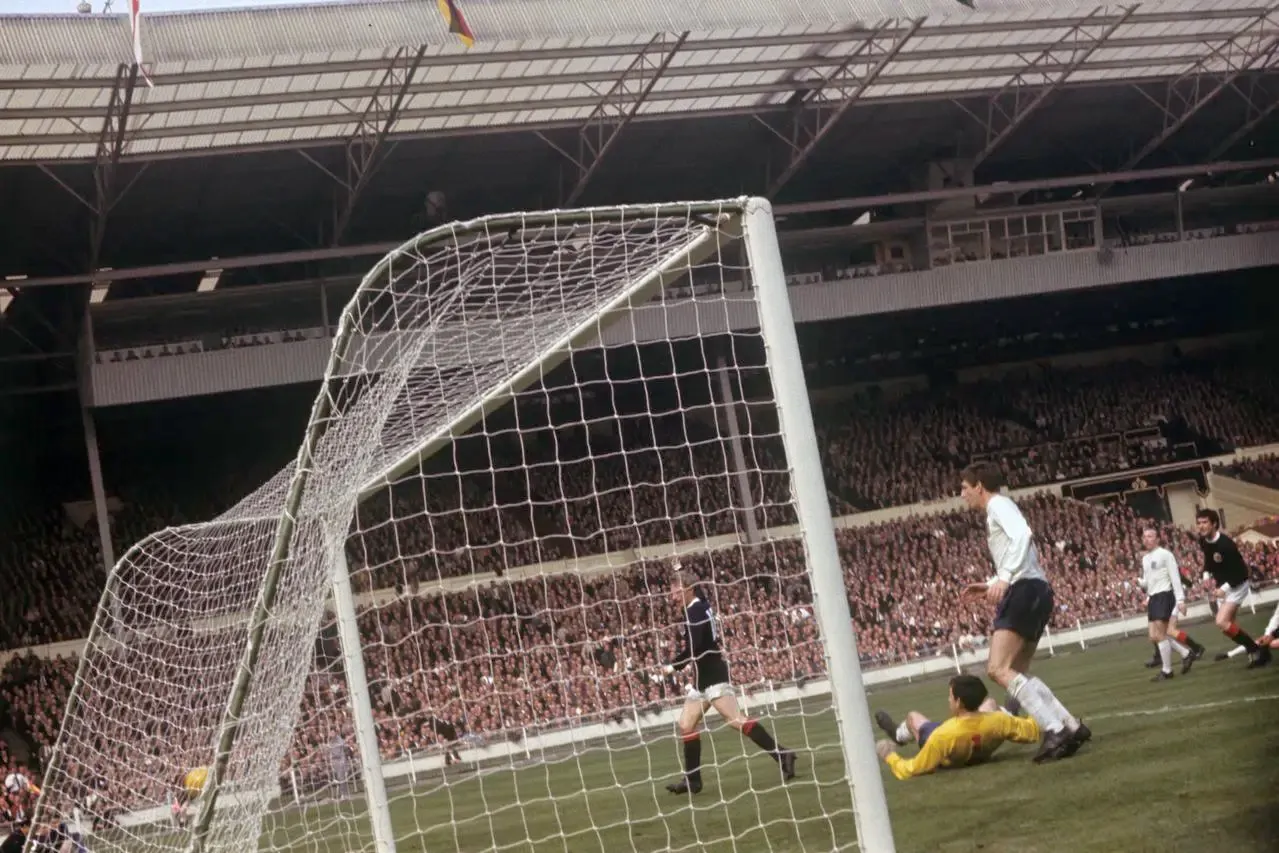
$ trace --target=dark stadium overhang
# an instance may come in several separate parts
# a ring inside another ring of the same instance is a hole
[[[925,185],[927,162],[978,161],[978,184],[1117,170],[1141,150],[1143,168],[1278,154],[1275,4],[1243,0],[1201,0],[1127,8],[990,0],[974,15],[951,0],[721,0],[698,5],[696,21],[678,17],[688,4],[665,0],[642,5],[629,25],[545,17],[545,6],[508,0],[467,9],[478,45],[464,52],[445,31],[432,4],[416,0],[145,17],[145,69],[132,68],[127,16],[4,17],[6,32],[17,33],[0,50],[0,277],[43,278],[206,258],[400,241],[419,229],[425,193],[442,192],[450,218],[506,210],[775,192],[781,204],[906,193]],[[65,388],[81,310],[73,295],[12,284],[18,293],[0,327],[0,354],[62,366],[44,371],[46,384]],[[109,298],[172,292],[164,281],[112,285]],[[261,284],[335,273],[332,260],[322,268],[284,268]],[[1175,189],[1167,180],[1127,190]],[[335,272],[357,275],[365,258]],[[805,225],[836,225],[818,215]]]

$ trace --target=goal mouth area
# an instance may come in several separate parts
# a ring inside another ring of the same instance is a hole
[[[576,353],[596,346],[604,332],[700,269],[722,275],[713,260],[742,239],[747,212],[769,210],[766,200],[743,199],[506,214],[440,226],[417,236],[383,258],[369,271],[339,321],[330,362],[297,460],[217,519],[153,533],[126,551],[108,583],[66,716],[79,718],[72,741],[96,743],[91,720],[110,728],[104,714],[76,705],[108,703],[112,693],[143,704],[147,692],[187,690],[186,705],[166,710],[189,727],[190,743],[150,781],[159,790],[181,769],[210,764],[208,792],[197,820],[214,843],[226,814],[237,832],[265,809],[271,788],[263,782],[280,734],[300,711],[296,699],[307,672],[273,672],[314,639],[355,506],[417,467]],[[207,654],[215,702],[180,683],[176,657],[147,679],[112,661],[132,648],[158,656]],[[99,745],[119,757],[79,755],[128,767],[140,756],[169,748],[162,736],[131,732],[128,746]],[[223,575],[236,578],[222,590],[209,579]],[[49,811],[66,811],[65,790]],[[54,760],[73,745],[59,741]],[[216,734],[207,727],[221,714]]]

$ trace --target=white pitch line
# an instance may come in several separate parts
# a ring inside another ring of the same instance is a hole
[[[1266,694],[1262,695],[1239,697],[1232,699],[1195,704],[1169,705],[1159,708],[1103,713],[1087,716],[1087,720],[1126,718],[1188,712],[1262,702],[1279,701],[1279,694]]]

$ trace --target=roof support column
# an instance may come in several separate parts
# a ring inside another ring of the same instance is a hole
[[[602,95],[582,126],[578,129],[577,154],[571,153],[541,132],[537,135],[572,164],[576,171],[576,179],[563,195],[562,206],[571,206],[579,200],[604,159],[622,132],[637,114],[688,38],[688,31],[679,34],[657,33],[640,51],[623,72]]]
[[[1118,171],[1132,170],[1176,134],[1207,104],[1228,87],[1233,87],[1240,76],[1259,66],[1263,67],[1279,46],[1279,37],[1271,35],[1279,25],[1279,12],[1269,10],[1254,19],[1234,36],[1219,47],[1212,49],[1184,73],[1167,84],[1163,100],[1156,99],[1140,86],[1134,88],[1164,113],[1164,128],[1128,158]],[[1097,187],[1096,198],[1102,197],[1112,188],[1112,184]]]
[[[1247,92],[1240,91],[1247,104],[1246,121],[1228,136],[1216,145],[1204,159],[1208,161],[1219,160],[1244,139],[1279,107],[1279,94],[1264,93],[1265,78],[1254,77],[1250,78]],[[1271,94],[1267,101],[1259,102],[1258,94]]]
[[[882,27],[867,35],[849,55],[826,77],[807,85],[798,83],[789,116],[789,127],[782,131],[760,117],[756,119],[787,146],[786,161],[769,183],[765,195],[773,199],[800,170],[816,148],[840,120],[875,82],[923,25],[924,18],[913,21],[904,31]]]
[[[339,176],[321,164],[301,148],[298,153],[335,181],[339,187],[339,194],[334,204],[333,227],[328,243],[333,247],[340,244],[349,226],[356,207],[369,182],[389,153],[387,139],[399,118],[417,72],[422,64],[427,48],[424,44],[415,49],[402,47],[395,52],[344,147],[345,177]]]
[[[89,272],[97,271],[110,212],[132,186],[132,182],[117,193],[116,178],[120,159],[128,140],[128,119],[139,72],[138,66],[122,64],[118,68],[97,140],[93,170],[94,195],[92,200],[87,199],[44,164],[36,164],[40,170],[90,212]],[[133,180],[146,169],[145,162]]]
[[[1099,7],[1082,21],[1074,25],[1050,47],[1042,51],[989,99],[986,118],[982,118],[970,112],[957,101],[957,105],[985,127],[986,143],[971,159],[971,166],[975,169],[1009,139],[1028,118],[1128,21],[1138,8],[1135,4],[1126,8],[1116,17],[1102,17],[1103,7]],[[1044,71],[1045,66],[1053,68],[1051,72]]]

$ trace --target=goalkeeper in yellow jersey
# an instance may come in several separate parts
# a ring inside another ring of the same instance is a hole
[[[979,677],[959,674],[951,679],[949,685],[949,704],[952,717],[938,724],[917,711],[909,712],[902,724],[896,725],[885,711],[878,711],[875,716],[877,723],[892,739],[878,741],[877,752],[897,778],[902,780],[931,773],[939,768],[956,768],[984,762],[1006,741],[1029,744],[1037,743],[1042,735],[1034,719],[1018,717],[1001,708],[988,695],[987,687]],[[914,741],[918,743],[919,751],[913,758],[902,758],[894,747]]]
[[[197,801],[204,791],[208,776],[208,767],[197,767],[178,775],[176,787],[171,802],[171,817],[175,826],[180,829],[185,828],[189,819],[192,805]]]

